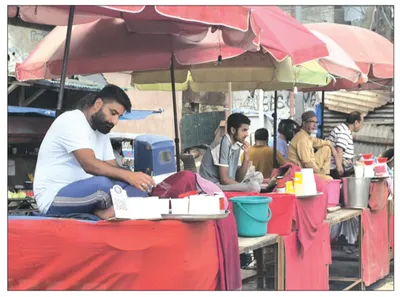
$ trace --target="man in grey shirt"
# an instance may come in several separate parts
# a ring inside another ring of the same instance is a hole
[[[249,152],[250,146],[245,140],[248,135],[250,120],[247,116],[239,113],[235,113],[230,115],[227,121],[227,129],[228,133],[223,136],[220,142],[211,145],[206,152],[203,158],[199,173],[204,178],[211,181],[216,184],[224,191],[255,192],[260,192],[260,185],[263,181],[263,175],[259,172],[248,173],[249,165]],[[241,149],[244,149],[244,154],[243,163],[240,162]]]

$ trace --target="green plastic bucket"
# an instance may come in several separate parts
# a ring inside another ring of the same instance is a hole
[[[272,218],[272,213],[268,203],[272,203],[272,198],[263,196],[245,196],[241,197],[236,197],[229,199],[233,204],[233,210],[236,221],[238,232],[239,237],[256,237],[263,236],[267,233],[268,221]]]

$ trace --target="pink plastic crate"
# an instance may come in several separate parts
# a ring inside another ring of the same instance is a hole
[[[341,180],[334,179],[332,180],[331,180],[327,186],[328,196],[328,205],[329,207],[336,206],[339,204],[340,194],[340,188]]]

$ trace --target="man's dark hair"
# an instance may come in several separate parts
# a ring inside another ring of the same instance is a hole
[[[353,124],[356,122],[354,121],[359,121],[360,123],[361,119],[361,115],[362,116],[360,112],[356,111],[354,111],[347,115],[346,119],[346,123],[349,124]]]
[[[255,135],[255,140],[258,141],[266,141],[267,143],[269,136],[268,130],[264,128],[259,128],[261,129],[256,130]]]
[[[130,112],[132,107],[131,102],[127,94],[119,87],[115,85],[108,84],[99,92],[86,97],[77,103],[76,107],[81,110],[87,107],[93,106],[96,100],[100,98],[105,102],[116,102],[120,103],[124,107],[126,112]]]
[[[233,113],[228,117],[227,124],[227,130],[230,135],[231,131],[231,128],[235,128],[236,130],[237,131],[243,123],[244,124],[250,125],[251,122],[249,118],[246,116],[240,113]]]
[[[278,132],[284,135],[286,139],[288,142],[292,140],[294,136],[301,128],[301,127],[298,123],[293,120],[289,119],[283,119],[285,120],[281,120],[278,127]]]

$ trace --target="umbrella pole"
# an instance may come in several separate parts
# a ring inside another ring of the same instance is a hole
[[[57,108],[56,114],[59,115],[62,107],[64,91],[65,80],[66,78],[67,65],[69,56],[70,44],[72,28],[75,7],[73,4],[70,8],[68,22],[67,32],[65,46],[64,53],[63,64],[60,83],[60,87],[58,95]]]
[[[274,168],[278,168],[277,155],[277,107],[278,97],[278,93],[279,92],[275,91],[274,98],[274,131],[273,136],[274,134],[273,150]]]
[[[170,68],[171,82],[172,90],[173,104],[174,120],[175,136],[175,140],[176,160],[177,172],[181,171],[180,170],[180,157],[179,138],[177,114],[176,94],[175,87],[174,64],[174,55],[172,52],[171,57],[171,64]]]
[[[320,134],[320,138],[323,139],[324,137],[324,116],[325,100],[325,91],[322,91],[322,95],[321,108],[321,123],[320,130],[321,130]]]

